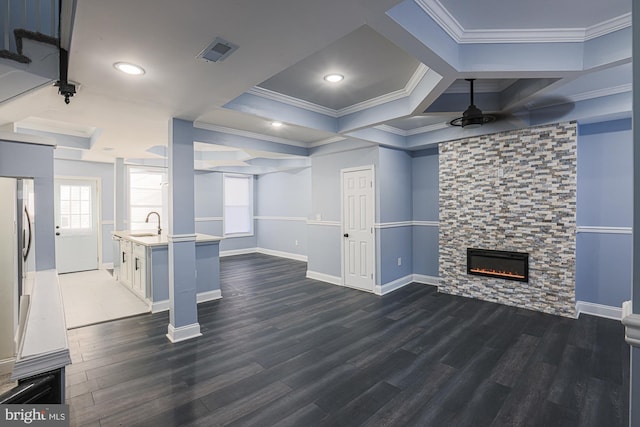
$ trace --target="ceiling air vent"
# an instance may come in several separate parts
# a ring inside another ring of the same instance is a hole
[[[212,62],[221,62],[229,56],[236,50],[237,50],[238,46],[220,38],[216,38],[210,45],[206,47],[203,51],[199,53],[197,57]]]

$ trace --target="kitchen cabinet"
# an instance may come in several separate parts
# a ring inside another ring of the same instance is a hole
[[[131,286],[132,273],[131,269],[132,253],[132,242],[125,240],[120,240],[120,259],[121,263],[120,270],[119,281],[127,286]]]
[[[129,288],[141,298],[146,300],[147,294],[147,271],[146,246],[135,243],[125,239],[119,239],[120,266],[119,273],[117,278],[121,283]]]
[[[147,262],[146,247],[143,245],[133,243],[133,261],[131,266],[132,270],[132,276],[131,285],[134,291],[144,298],[146,298],[147,280],[146,269]]]
[[[136,295],[150,304],[152,312],[168,310],[170,305],[169,266],[169,242],[166,235],[148,232],[124,231],[114,231],[113,236],[119,256],[120,267],[114,264],[114,272],[116,279],[125,285]],[[197,301],[202,302],[221,298],[219,266],[219,243],[222,237],[200,234],[196,234],[195,242],[196,262],[194,273],[196,277]]]

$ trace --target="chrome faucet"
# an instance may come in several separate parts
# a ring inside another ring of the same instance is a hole
[[[150,218],[151,214],[156,214],[158,218],[158,235],[162,234],[161,233],[161,226],[160,224],[161,222],[159,213],[155,211],[152,211],[148,213],[146,219],[145,218],[145,223],[148,223]]]

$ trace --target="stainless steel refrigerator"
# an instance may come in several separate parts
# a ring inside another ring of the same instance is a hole
[[[24,291],[23,287],[24,279],[29,272],[35,270],[34,245],[34,212],[33,195],[34,187],[32,179],[0,178],[0,350],[0,374],[11,370],[16,352],[15,339],[15,334],[18,324],[19,300]]]

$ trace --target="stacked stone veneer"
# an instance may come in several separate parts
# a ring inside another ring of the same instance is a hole
[[[439,259],[440,291],[510,305],[571,317],[575,315],[576,180],[576,122],[567,122],[446,142],[439,145],[439,225]],[[529,283],[466,274],[466,251],[468,247],[475,248],[525,252],[529,252]]]

